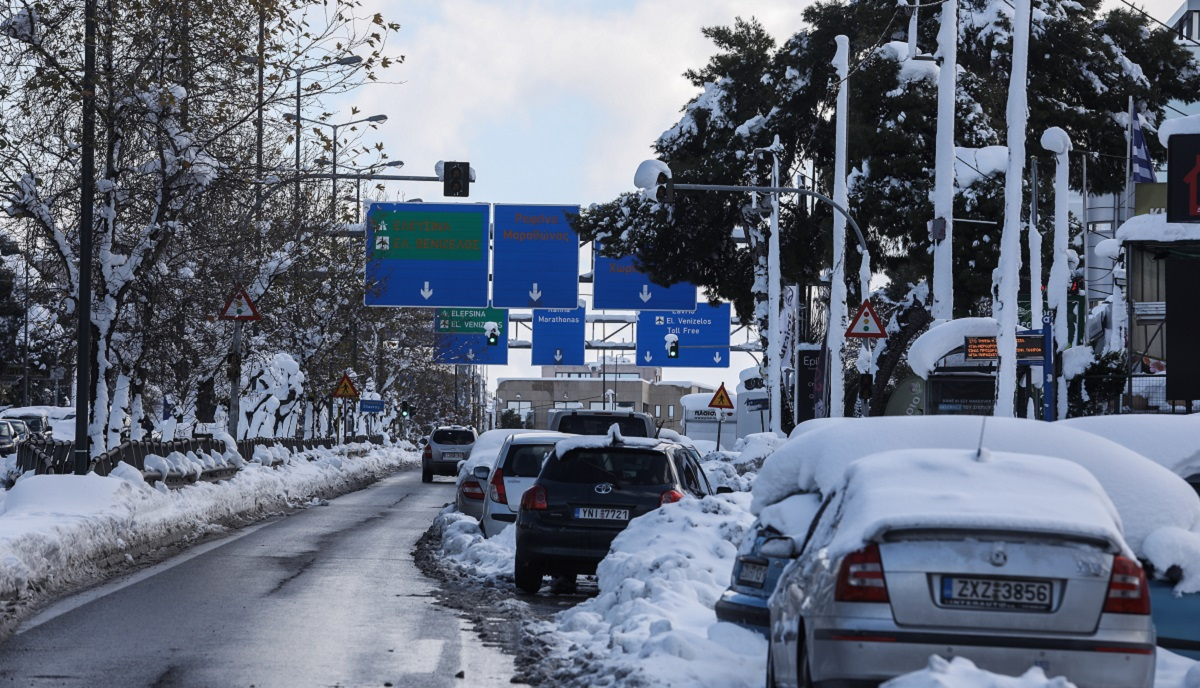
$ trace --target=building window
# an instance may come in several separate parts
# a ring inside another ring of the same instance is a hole
[[[568,372],[556,372],[554,377],[562,379],[588,379],[591,377],[590,373]]]
[[[668,408],[668,417],[672,419],[675,417],[675,406],[673,405],[669,405]]]
[[[662,411],[662,409],[661,405],[655,405],[655,409],[654,414],[655,417],[661,417]]]

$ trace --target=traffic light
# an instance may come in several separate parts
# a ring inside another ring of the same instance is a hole
[[[487,335],[487,345],[492,346],[498,345],[499,341],[499,334],[494,330],[490,330]]]
[[[678,341],[672,341],[668,343],[668,358],[678,358],[679,354],[679,346]]]
[[[410,406],[408,401],[402,401],[401,406],[401,415],[404,419],[410,417]]]
[[[664,173],[660,172],[657,178],[654,193],[655,200],[660,203],[667,204],[673,204],[674,200],[674,189],[673,178]]]
[[[444,186],[443,195],[447,197],[469,197],[470,167],[468,162],[444,162],[443,167],[443,182]]]

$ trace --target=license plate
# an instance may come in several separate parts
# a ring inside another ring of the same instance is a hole
[[[587,507],[575,508],[575,518],[580,519],[607,520],[629,520],[629,509],[623,509],[601,508]]]
[[[941,580],[941,606],[985,609],[1010,610],[1050,611],[1052,605],[1053,589],[1051,581],[975,578],[943,576]]]
[[[447,460],[454,459],[461,459],[463,456],[461,452],[443,452],[442,457]]]
[[[743,562],[739,574],[739,583],[756,587],[762,587],[765,581],[767,571],[767,567],[762,565],[747,562]]]

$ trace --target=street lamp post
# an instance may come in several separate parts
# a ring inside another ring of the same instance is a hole
[[[388,115],[380,114],[343,123],[332,123],[295,116],[299,121],[306,122],[316,125],[330,127],[332,131],[332,182],[331,211],[336,221],[338,169],[339,128],[361,123],[382,123],[387,121]],[[285,115],[288,120],[293,116]]]
[[[362,62],[362,56],[350,55],[329,63],[323,63],[307,67],[291,68],[296,78],[294,123],[295,127],[295,169],[296,173],[294,206],[295,218],[299,219],[300,197],[301,145],[302,122],[301,113],[301,78],[303,74],[331,66],[350,66]]]

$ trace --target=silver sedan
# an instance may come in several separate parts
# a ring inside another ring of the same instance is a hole
[[[874,686],[893,677],[926,668],[932,655],[967,658],[983,670],[1017,677],[1037,665],[1050,677],[1063,676],[1076,685],[1092,688],[1151,688],[1155,671],[1155,642],[1146,577],[1122,536],[1116,510],[1099,484],[1085,469],[1065,460],[1024,455],[954,450],[903,450],[868,456],[850,465],[837,490],[824,502],[799,556],[787,566],[771,599],[767,686]]]

